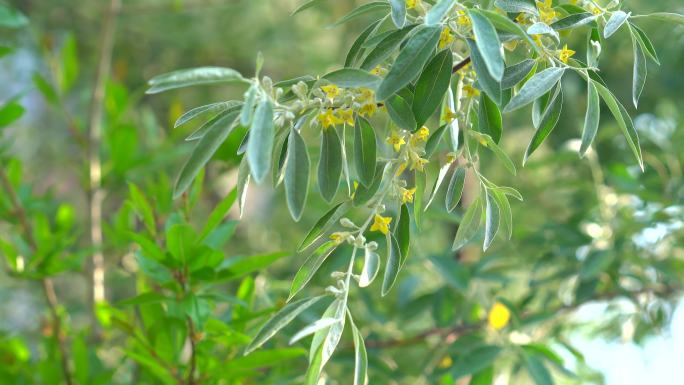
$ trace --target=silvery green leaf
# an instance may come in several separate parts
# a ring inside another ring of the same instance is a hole
[[[320,330],[331,326],[339,321],[338,319],[329,317],[324,317],[308,325],[295,334],[290,340],[289,343],[291,345],[302,339]]]
[[[376,145],[375,133],[370,123],[363,117],[357,116],[355,123],[354,146],[354,163],[359,182],[365,186],[370,186],[373,182],[376,169]]]
[[[391,8],[391,16],[394,23],[397,28],[403,28],[406,22],[406,12],[407,14],[406,5],[406,0],[389,0]]]
[[[412,109],[417,124],[410,130],[423,126],[439,107],[448,88],[451,82],[453,60],[451,51],[447,49],[440,52],[429,61],[416,83]]]
[[[249,170],[247,158],[246,157],[241,160],[238,170],[237,183],[237,197],[239,209],[239,218],[242,218],[244,211],[249,184],[251,175]]]
[[[390,233],[387,238],[388,242],[387,247],[388,252],[387,255],[387,262],[384,275],[382,286],[381,294],[383,297],[387,295],[396,281],[401,267],[401,255],[397,239],[394,235]]]
[[[623,11],[619,10],[614,12],[613,12],[604,29],[604,38],[608,39],[610,37],[628,20],[631,15]]]
[[[651,13],[653,14],[643,15],[639,15],[631,17],[633,18],[643,18],[651,20],[660,21],[670,22],[675,24],[684,25],[684,15],[674,13],[662,12]]]
[[[496,202],[501,214],[501,230],[508,240],[512,239],[513,220],[511,207],[507,197],[504,193],[497,189],[493,189],[489,191],[493,196]]]
[[[285,306],[270,318],[260,329],[252,341],[246,349],[244,353],[246,355],[253,351],[261,346],[276,334],[280,330],[286,326],[296,317],[304,311],[321,300],[325,296],[319,296],[317,297],[302,299],[291,303]]]
[[[480,228],[482,213],[481,197],[477,197],[471,204],[466,211],[459,225],[454,242],[452,246],[452,250],[458,250],[467,244],[467,243],[474,238]]]
[[[495,3],[496,6],[501,9],[508,13],[518,13],[522,12],[531,14],[537,16],[539,15],[536,5],[534,0],[496,0]]]
[[[352,68],[344,68],[329,73],[323,76],[324,79],[343,88],[358,88],[363,87],[371,89],[375,89],[382,79],[375,75],[371,74],[364,70]]]
[[[426,212],[432,202],[435,198],[439,189],[445,178],[453,162],[449,162],[451,163],[446,163],[440,168],[437,179],[436,179],[429,197],[424,209]]]
[[[250,81],[242,77],[240,73],[230,68],[216,67],[202,67],[190,69],[180,70],[157,76],[151,79],[148,83],[151,87],[145,92],[148,94],[154,94],[174,89],[191,86],[200,85],[226,83],[237,82],[250,84]]]
[[[551,24],[550,26],[557,31],[561,30],[574,29],[586,25],[595,21],[598,17],[598,16],[588,12],[583,13],[571,14]]]
[[[508,89],[512,88],[525,79],[536,66],[537,62],[532,59],[527,59],[506,68],[501,83],[501,89]]]
[[[352,331],[355,350],[354,380],[353,385],[366,385],[367,381],[367,375],[368,359],[365,344],[362,335],[354,323],[350,312],[347,311]]]
[[[450,180],[445,198],[445,205],[448,212],[451,212],[456,209],[457,206],[461,199],[465,183],[466,169],[463,167],[457,167],[452,176]]]
[[[546,24],[541,22],[536,22],[527,29],[527,33],[531,35],[549,35],[557,42],[555,43],[560,43],[560,38],[558,32]]]
[[[288,301],[292,299],[313,277],[323,263],[339,245],[334,242],[328,241],[316,249],[307,259],[300,268],[296,274],[291,285]]]
[[[387,99],[385,104],[388,114],[394,123],[400,128],[410,131],[416,130],[417,125],[416,120],[410,105],[402,96],[396,94]]]
[[[630,23],[630,26],[633,31],[636,32],[636,35],[639,39],[644,49],[648,55],[656,64],[661,65],[656,51],[651,41],[642,29],[635,25]]]
[[[474,35],[476,39],[476,45],[481,55],[490,74],[496,81],[500,82],[503,76],[504,70],[504,60],[502,50],[502,46],[494,26],[486,16],[477,10],[472,9],[468,11],[472,22]]]
[[[638,102],[645,85],[647,74],[646,57],[641,43],[640,43],[638,35],[630,28],[632,36],[632,43],[634,59],[633,70],[633,79],[632,92],[633,102],[636,108],[638,108]]]
[[[498,231],[499,226],[500,222],[500,214],[499,209],[494,199],[489,191],[485,191],[485,236],[483,246],[483,250],[486,251],[491,245]]]
[[[456,2],[455,0],[438,0],[436,4],[428,11],[425,17],[425,23],[428,25],[435,25],[441,23],[443,18],[450,10]]]
[[[174,129],[200,116],[208,114],[215,114],[239,108],[242,106],[242,102],[236,101],[228,101],[222,102],[214,103],[194,108],[186,112],[179,117],[174,124]]]
[[[541,119],[539,126],[526,150],[523,162],[523,166],[532,154],[544,141],[555,127],[559,120],[562,109],[563,99],[563,94],[561,85],[559,84],[549,102]]]
[[[254,85],[252,85],[245,94],[244,101],[242,108],[240,117],[240,121],[243,126],[248,127],[251,121],[255,103],[257,92],[257,87]]]
[[[521,108],[537,99],[552,89],[559,81],[563,75],[565,70],[564,68],[556,67],[552,67],[536,74],[525,83],[517,94],[515,95],[504,109],[504,112],[510,112]]]
[[[292,128],[288,142],[287,159],[285,165],[285,172],[284,181],[287,204],[292,218],[296,221],[300,221],[308,196],[308,188],[310,175],[310,161],[306,145],[298,131]]]
[[[385,9],[390,5],[385,1],[374,1],[369,3],[365,3],[354,9],[334,23],[328,28],[334,27],[347,22],[353,19],[362,15],[370,12]]]
[[[583,157],[593,142],[598,129],[600,118],[600,102],[598,92],[593,82],[594,81],[588,81],[588,89],[587,108],[584,125],[582,136],[582,140],[579,154]]]
[[[499,105],[501,104],[502,100],[501,82],[498,81],[490,74],[485,62],[476,44],[472,39],[468,39],[467,42],[470,49],[470,55],[473,67],[477,75],[477,81],[480,88],[489,95],[492,100]]]
[[[275,132],[273,120],[273,107],[271,103],[268,99],[264,99],[258,105],[253,116],[252,123],[249,133],[250,139],[247,145],[247,151],[246,155],[250,166],[250,169],[256,183],[261,183],[269,171],[271,163],[272,151]]]
[[[331,202],[339,188],[339,184],[342,173],[342,149],[340,140],[337,132],[333,126],[323,130],[321,134],[321,145],[318,172],[318,185],[322,198],[327,202]]]
[[[393,54],[395,50],[404,40],[407,35],[416,25],[410,25],[398,30],[391,32],[387,35],[379,42],[373,48],[364,59],[360,67],[365,70],[370,71],[387,59]]]
[[[373,282],[379,271],[380,263],[380,257],[376,252],[371,250],[365,249],[364,258],[364,265],[361,273],[359,279],[359,287],[367,287]]]

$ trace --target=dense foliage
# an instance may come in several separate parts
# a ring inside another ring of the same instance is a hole
[[[148,95],[199,85],[231,85],[230,94],[243,95],[172,113],[174,132],[187,132],[192,152],[179,151],[178,134],[168,136],[148,110],[135,107],[140,95],[109,79],[118,66],[112,55],[122,3],[112,0],[105,14],[92,87],[81,85],[78,38],[70,35],[40,54],[49,70],[32,73],[33,85],[66,126],[75,184],[85,204],[68,203],[55,180],[44,183],[25,171],[13,134],[1,149],[0,188],[1,250],[9,277],[42,287],[47,315],[39,334],[0,334],[0,379],[6,383],[126,384],[440,383],[492,384],[495,379],[537,384],[601,382],[571,341],[578,324],[569,315],[589,302],[605,301],[609,320],[595,329],[599,334],[640,339],[664,327],[682,287],[682,152],[683,134],[673,129],[678,116],[670,105],[648,105],[662,111],[632,120],[628,105],[639,106],[648,69],[674,58],[660,56],[643,28],[651,20],[684,26],[684,17],[674,13],[633,14],[621,2],[501,0],[480,2],[401,0],[363,2],[329,26],[367,21],[345,55],[344,65],[321,76],[305,75],[277,82],[261,74],[269,71],[269,56],[258,54],[253,77],[228,67],[200,67],[152,77]],[[62,304],[55,281],[82,271],[88,299]],[[609,84],[625,82],[624,73],[611,70],[622,51],[610,52],[613,42],[630,53],[629,104],[623,106]],[[20,35],[31,19],[10,5],[0,4],[0,27]],[[0,128],[16,124],[25,112],[20,95],[5,101],[0,112]],[[325,0],[310,0],[294,10],[295,21],[328,4]],[[532,134],[516,129],[527,126],[518,111],[531,105]],[[284,197],[267,204],[263,195],[282,186]],[[180,159],[185,159],[174,184],[168,175]],[[19,55],[9,44],[1,55]]]

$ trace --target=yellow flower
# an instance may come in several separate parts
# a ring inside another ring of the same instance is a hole
[[[544,0],[544,2],[537,1],[537,8],[538,6],[541,21],[547,24],[551,24],[551,23],[555,18],[558,14],[553,8],[552,4],[552,0]]]
[[[397,176],[401,175],[404,172],[408,165],[407,162],[404,162],[400,164],[396,173]]]
[[[402,145],[406,144],[404,137],[394,130],[389,137],[386,140],[387,143],[393,146],[395,151],[398,152],[400,151]]]
[[[412,146],[416,146],[419,144],[418,143],[427,141],[430,131],[425,125],[418,130],[410,136],[410,142]]]
[[[458,26],[467,27],[471,25],[471,21],[470,19],[463,10],[459,10],[458,12],[457,10],[457,18],[456,22]]]
[[[441,360],[439,364],[439,368],[443,369],[447,369],[451,367],[453,365],[453,361],[451,357],[447,355]]]
[[[464,86],[463,87],[463,92],[465,96],[469,98],[473,98],[478,96],[480,95],[480,91],[475,88],[471,85],[466,85]]]
[[[456,119],[457,117],[456,113],[455,113],[448,108],[447,107],[443,114],[442,119],[445,122],[449,123]]]
[[[378,231],[386,235],[388,234],[389,230],[389,225],[392,221],[392,217],[384,217],[378,214],[376,214],[374,218],[374,222],[371,227],[369,231]]]
[[[526,14],[525,13],[521,13],[516,17],[515,21],[519,24],[524,25],[528,23],[528,18]]]
[[[428,164],[430,162],[426,159],[421,158],[417,156],[411,159],[411,163],[410,170],[415,170],[420,172],[424,171],[424,165]]]
[[[353,112],[352,110],[347,108],[348,109],[339,109],[337,112],[338,117],[342,122],[347,124],[353,127],[354,125],[354,121]]]
[[[326,109],[325,111],[317,116],[317,120],[320,122],[324,129],[339,124],[343,123],[343,121],[335,115],[332,109]]]
[[[602,14],[603,13],[601,9],[600,8],[593,5],[591,5],[591,10],[592,14],[597,16]]]
[[[563,48],[559,53],[559,58],[563,63],[567,63],[568,61],[576,52],[572,50],[568,49],[568,47],[566,43]]]
[[[537,45],[537,46],[542,47],[543,43],[542,42],[542,35],[540,34],[534,34],[536,35],[532,35],[532,37],[534,41]]]
[[[509,309],[503,304],[497,301],[492,307],[488,315],[488,323],[490,327],[496,330],[500,330],[507,326],[509,322],[511,314]]]
[[[375,103],[367,103],[360,107],[359,114],[366,117],[372,117],[375,113],[377,109],[377,107]]]
[[[455,38],[454,37],[449,27],[444,27],[446,28],[443,28],[440,35],[439,44],[439,49],[443,49],[453,42]]]
[[[411,203],[414,199],[414,195],[416,191],[415,187],[411,189],[405,189],[403,188],[399,191],[401,191],[402,200],[402,204]]]
[[[421,4],[421,0],[406,0],[406,7],[407,9],[411,9],[415,8],[419,5]]]
[[[330,239],[337,244],[339,244],[343,242],[346,237],[346,234],[341,232],[336,232],[330,235]]]
[[[368,88],[360,88],[359,90],[360,94],[356,97],[356,101],[360,102],[361,103],[374,101],[374,91]]]
[[[378,65],[369,72],[372,74],[378,76],[384,76],[387,72],[388,71],[384,68]]]
[[[331,85],[321,86],[322,91],[326,94],[327,98],[332,101],[333,100],[340,94],[340,89],[336,85],[332,84]]]

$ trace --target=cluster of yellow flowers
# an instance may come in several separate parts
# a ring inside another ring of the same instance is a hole
[[[343,90],[334,84],[326,85],[319,87],[324,94],[331,106],[326,107],[318,114],[317,119],[321,126],[325,129],[341,124],[345,124],[354,127],[353,106],[340,106],[336,107],[332,105],[336,99],[341,95]],[[359,115],[367,117],[373,116],[376,112],[378,108],[374,99],[374,91],[367,88],[360,88],[352,92],[353,101],[359,105],[358,110]]]

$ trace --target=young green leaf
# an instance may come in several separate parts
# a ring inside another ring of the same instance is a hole
[[[411,36],[404,47],[400,52],[395,62],[378,88],[376,94],[376,99],[382,102],[398,91],[403,88],[417,77],[425,64],[429,59],[437,44],[441,32],[441,28],[436,26],[421,26],[416,33]]]
[[[438,147],[447,129],[448,124],[445,124],[436,129],[429,138],[425,146],[425,157],[430,158],[434,153]]]
[[[321,143],[320,158],[318,170],[318,183],[321,195],[326,202],[331,202],[337,192],[342,173],[342,153],[341,142],[335,129],[333,127],[322,130]]]
[[[427,183],[427,177],[425,173],[416,171],[414,174],[415,176],[415,185],[416,191],[414,194],[414,199],[413,203],[414,209],[414,222],[419,230],[422,226],[422,221],[423,203],[426,185]]]
[[[407,13],[405,0],[389,0],[391,8],[391,17],[394,23],[397,28],[403,28],[406,22],[406,13]]]
[[[251,176],[248,164],[246,157],[240,162],[238,169],[237,182],[237,198],[239,209],[239,217],[242,218],[244,211],[248,189],[249,184]]]
[[[186,112],[178,118],[174,124],[174,129],[196,118],[204,115],[213,114],[217,114],[226,111],[232,111],[237,109],[241,109],[243,103],[238,101],[228,101],[224,102],[220,102],[202,106],[194,108]]]
[[[479,130],[484,133],[492,137],[493,141],[498,144],[501,138],[503,129],[501,112],[495,102],[491,99],[490,99],[486,93],[482,93],[480,97],[478,114],[479,122]]]
[[[293,302],[285,306],[272,316],[270,320],[265,323],[258,332],[250,344],[245,350],[244,354],[245,356],[261,346],[276,334],[280,330],[286,326],[296,317],[307,309],[321,300],[325,296],[317,296],[319,297],[307,298]]]
[[[503,76],[504,70],[504,61],[501,44],[495,28],[486,16],[476,9],[470,9],[469,13],[472,23],[474,35],[476,40],[478,49],[490,74],[496,81],[500,82]]]
[[[600,118],[600,102],[598,92],[593,81],[588,81],[588,87],[587,110],[586,112],[581,144],[579,153],[582,158],[584,156],[591,145],[596,135],[598,129]]]
[[[374,178],[372,182],[369,186],[364,186],[363,184],[359,184],[355,190],[352,203],[356,208],[366,203],[373,198],[380,189],[380,187],[383,182],[388,180],[388,172],[391,168],[391,163],[387,162],[385,163],[379,162],[376,167]]]
[[[400,255],[400,266],[404,265],[408,257],[410,249],[410,219],[408,206],[404,203],[401,207],[400,216],[395,230],[396,236],[398,243]]]
[[[379,10],[384,10],[390,5],[385,1],[374,1],[372,2],[363,4],[358,7],[354,9],[334,23],[328,27],[330,28],[337,26],[347,22],[355,18],[367,13]]]
[[[376,159],[377,145],[375,135],[373,128],[368,120],[360,116],[356,116],[354,131],[354,162],[356,173],[362,185],[369,187],[372,183],[375,175],[376,165]]]
[[[628,20],[631,15],[621,10],[616,10],[618,11],[613,12],[604,29],[604,38],[608,39],[610,37]]]
[[[461,199],[465,183],[466,169],[463,167],[457,167],[452,176],[450,180],[445,198],[445,204],[446,208],[449,213],[456,209],[457,206]]]
[[[247,156],[252,175],[256,183],[261,183],[269,171],[271,160],[275,131],[273,121],[273,106],[269,100],[263,99],[258,105],[254,114],[251,127],[249,133],[250,139],[247,145]]]
[[[498,231],[500,223],[500,214],[499,209],[491,193],[487,190],[485,193],[485,236],[483,246],[483,250],[486,251],[491,245]]]
[[[647,75],[647,71],[645,54],[637,34],[630,29],[632,37],[632,42],[634,58],[633,71],[633,81],[632,92],[633,102],[636,108],[638,108],[638,102],[645,85]]]
[[[361,273],[359,279],[359,287],[367,287],[373,282],[379,271],[380,263],[380,258],[378,254],[374,251],[370,250],[366,248],[364,256],[364,265]]]
[[[342,218],[348,211],[351,206],[351,201],[345,201],[336,205],[323,215],[314,225],[309,231],[299,246],[297,251],[301,251],[310,246],[310,245],[324,234]]]
[[[291,216],[296,221],[300,220],[307,200],[310,172],[310,162],[306,144],[298,131],[292,128],[288,142],[288,147],[284,181],[286,198]]]
[[[653,44],[646,34],[642,29],[635,25],[630,23],[631,29],[636,32],[636,34],[640,41],[642,45],[648,55],[656,64],[660,65],[660,62],[657,53]]]
[[[387,258],[387,262],[383,279],[381,294],[383,297],[387,295],[397,279],[401,266],[401,255],[398,242],[395,236],[390,233],[387,238],[387,249],[388,253]]]
[[[512,235],[513,223],[512,225],[513,220],[511,207],[508,198],[504,193],[497,189],[488,190],[493,196],[498,207],[500,212],[501,222],[500,224],[501,230],[505,235],[507,239],[511,239]]]
[[[324,79],[343,88],[357,88],[362,87],[371,89],[375,89],[382,79],[377,76],[369,73],[361,69],[349,68],[344,68],[329,73],[323,76]]]
[[[417,125],[411,106],[403,97],[398,94],[396,94],[387,99],[385,105],[387,108],[388,113],[393,122],[399,127],[408,131],[412,131],[416,129]]]
[[[207,219],[204,227],[198,238],[198,242],[200,242],[206,238],[224,219],[228,212],[235,202],[237,198],[237,189],[235,188],[230,191],[222,201],[216,206]]]
[[[421,127],[439,107],[448,88],[451,80],[453,61],[451,50],[444,50],[439,53],[429,62],[420,76],[416,84],[412,108],[416,123],[416,127]]]
[[[252,117],[254,110],[255,103],[257,94],[257,86],[253,84],[244,95],[244,103],[241,111],[240,122],[243,126],[248,127],[251,122]]]
[[[512,88],[525,79],[536,66],[536,61],[532,59],[527,59],[506,68],[501,82],[501,89],[508,89]]]
[[[499,105],[501,104],[502,98],[501,82],[500,82],[493,78],[486,66],[484,59],[481,55],[476,43],[472,39],[468,39],[467,42],[469,46],[472,63],[474,69],[477,75],[478,83],[480,88],[489,95],[489,97]]]
[[[380,23],[382,19],[377,21],[376,21],[370,25],[360,34],[352,45],[345,59],[344,67],[347,68],[353,67],[357,60],[359,56],[363,51],[363,45],[371,34],[377,27]]]
[[[525,83],[520,90],[511,100],[504,109],[504,112],[511,112],[527,105],[551,90],[560,80],[564,73],[565,68],[553,67],[540,72],[536,74]]]
[[[305,286],[313,277],[323,263],[331,254],[337,248],[338,244],[333,241],[328,241],[316,249],[307,259],[297,272],[292,282],[288,299],[289,302],[298,292],[302,290]]]
[[[660,21],[670,22],[675,24],[684,25],[684,15],[674,13],[662,12],[658,12],[650,14],[634,16],[631,18],[643,18],[651,20]]]
[[[187,161],[182,168],[174,189],[174,198],[178,198],[188,189],[199,172],[211,158],[232,131],[239,113],[239,111],[233,111],[214,121],[210,127],[208,127],[206,134],[201,138]]]
[[[528,35],[548,35],[552,37],[558,45],[560,42],[560,37],[557,31],[552,28],[546,24],[542,22],[538,22],[531,25],[527,30]]]
[[[242,77],[240,73],[230,68],[214,67],[202,67],[175,71],[154,77],[148,83],[151,87],[145,92],[148,94],[154,94],[174,89],[198,85],[216,84],[225,83],[233,83],[233,82],[250,84],[250,81]]]
[[[445,15],[449,12],[456,2],[456,0],[438,0],[435,4],[427,13],[425,17],[425,23],[428,25],[435,25],[440,23]]]
[[[436,196],[438,192],[441,185],[445,179],[446,175],[451,167],[453,160],[452,162],[448,162],[441,166],[439,171],[438,176],[434,183],[426,204],[425,203],[424,212],[429,208]]]
[[[416,25],[411,25],[392,32],[385,36],[367,55],[364,59],[360,67],[365,70],[369,71],[373,69],[392,55],[395,50],[402,42],[406,36]]]
[[[536,16],[540,15],[536,7],[534,0],[495,0],[495,6],[503,10],[508,13],[520,13],[522,12],[531,14]]]
[[[289,346],[304,338],[322,329],[327,328],[339,322],[339,320],[335,318],[329,317],[324,317],[319,319],[308,325],[296,333],[289,341]]]
[[[354,322],[349,311],[347,311],[351,327],[355,351],[355,357],[354,376],[353,385],[366,385],[367,381],[367,376],[368,360],[367,353],[363,337]]]
[[[598,18],[598,16],[588,12],[572,14],[551,24],[550,26],[557,31],[571,29],[575,29],[593,22]]]
[[[471,204],[466,211],[459,225],[452,248],[454,251],[458,250],[467,244],[477,233],[480,227],[482,212],[481,198],[477,197]]]
[[[559,84],[544,113],[541,119],[539,127],[536,132],[526,150],[523,162],[523,166],[532,154],[544,141],[555,127],[559,120],[562,109],[563,99],[563,95],[562,88]]]

